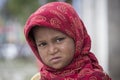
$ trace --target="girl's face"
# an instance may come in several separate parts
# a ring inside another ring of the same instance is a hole
[[[41,28],[34,29],[33,33],[35,40],[38,50],[38,51],[43,62],[45,64],[50,67],[59,70],[57,69],[61,69],[69,64],[72,60],[74,56],[75,48],[74,42],[72,38],[59,31],[53,29],[45,28],[41,27]]]

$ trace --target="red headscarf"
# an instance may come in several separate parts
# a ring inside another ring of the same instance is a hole
[[[26,23],[24,30],[25,36],[27,41],[34,53],[38,59],[39,60],[44,64],[41,60],[41,59],[37,50],[37,48],[33,41],[32,40],[30,36],[30,32],[33,27],[37,26],[42,27],[46,27],[58,30],[68,35],[72,38],[74,39],[75,43],[75,48],[76,46],[74,58],[70,65],[69,65],[62,69],[58,71],[51,68],[45,65],[41,68],[40,72],[42,77],[41,80],[111,80],[103,71],[103,70],[100,65],[99,65],[97,60],[95,56],[90,51],[91,45],[91,41],[89,36],[83,23],[79,17],[76,12],[70,4],[62,2],[51,2],[41,7],[35,12],[31,15]]]

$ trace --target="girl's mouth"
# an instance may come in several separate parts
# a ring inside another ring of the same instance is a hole
[[[54,57],[49,60],[54,63],[59,63],[57,62],[61,61],[61,57]]]

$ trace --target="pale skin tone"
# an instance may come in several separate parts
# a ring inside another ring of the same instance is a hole
[[[37,48],[41,58],[44,64],[48,66],[57,70],[61,69],[65,67],[70,64],[73,59],[75,50],[75,47],[73,39],[65,34],[61,32],[56,30],[43,27],[38,27],[40,28],[36,28],[33,30],[33,34]]]

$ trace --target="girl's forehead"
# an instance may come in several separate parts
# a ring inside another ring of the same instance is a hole
[[[50,35],[51,34],[56,35],[60,34],[63,35],[67,35],[62,32],[55,29],[44,27],[36,27],[38,28],[34,28],[33,31],[34,34],[41,33],[41,35],[47,34]]]

